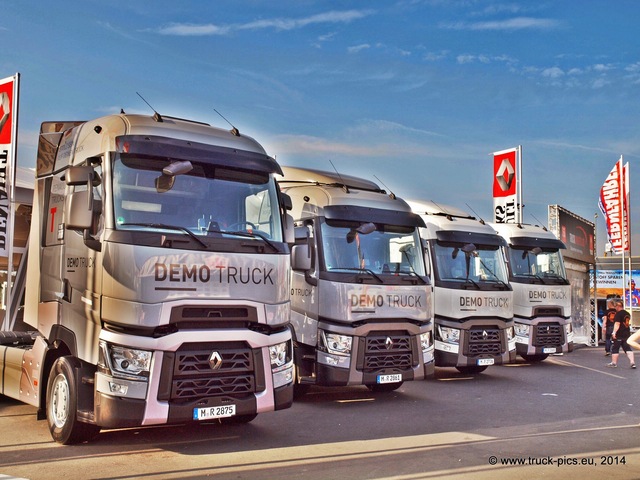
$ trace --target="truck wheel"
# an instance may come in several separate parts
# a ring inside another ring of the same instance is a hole
[[[84,442],[89,440],[99,433],[100,427],[95,425],[81,422],[77,419],[77,396],[78,392],[74,368],[79,367],[78,361],[70,357],[60,357],[54,363],[51,370],[47,387],[46,406],[47,421],[52,438],[56,441],[65,445]]]
[[[461,373],[466,374],[471,374],[473,375],[481,373],[485,370],[486,370],[487,366],[480,366],[475,365],[471,366],[458,366],[454,367]]]
[[[404,382],[395,382],[397,383],[379,384],[367,384],[366,387],[371,391],[377,393],[391,392],[397,390]]]
[[[525,354],[521,354],[522,358],[528,362],[535,363],[540,362],[544,360],[548,357],[548,354],[535,354],[531,355]]]

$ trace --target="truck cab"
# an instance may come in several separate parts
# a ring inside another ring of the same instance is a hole
[[[571,352],[573,348],[573,333],[571,319],[571,286],[565,271],[562,252],[566,247],[554,234],[543,227],[535,225],[496,223],[492,225],[508,244],[509,266],[509,281],[514,291],[514,323],[517,353],[527,361],[538,362],[547,358],[549,354]]]
[[[437,367],[454,367],[462,373],[475,374],[483,371],[489,366],[515,362],[515,339],[513,323],[513,292],[508,280],[505,252],[506,242],[490,226],[457,208],[430,201],[409,201],[412,210],[421,216],[426,226],[420,230],[424,240],[424,254],[434,288],[435,342],[435,361]]]
[[[424,225],[403,200],[387,193],[373,182],[355,177],[317,170],[283,167],[284,176],[279,181],[281,189],[291,197],[296,228],[296,242],[292,249],[292,268],[291,294],[297,393],[304,393],[310,385],[342,386],[365,385],[373,391],[389,391],[397,389],[404,381],[424,379],[434,373],[431,286],[420,251],[419,227]]]
[[[200,123],[171,117],[119,114],[84,122],[45,122],[41,126],[29,241],[24,321],[35,329],[32,336],[0,346],[2,393],[39,408],[39,418],[47,418],[53,439],[64,444],[87,441],[102,429],[218,420],[222,422],[250,422],[257,414],[289,407],[293,399],[293,367],[289,288],[289,241],[293,242],[293,222],[286,214],[287,198],[279,192],[274,176],[282,169],[253,138]]]

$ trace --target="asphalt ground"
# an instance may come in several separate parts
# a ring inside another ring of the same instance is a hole
[[[35,408],[0,396],[0,475],[32,479],[192,479],[209,478],[232,479],[456,479],[607,478],[625,479],[640,478],[640,370],[631,370],[626,358],[621,357],[618,369],[607,368],[603,348],[578,347],[574,352],[550,357],[542,363],[529,364],[520,359],[514,365],[489,367],[482,375],[465,376],[450,368],[436,368],[435,379],[406,383],[395,392],[377,395],[360,386],[341,388],[314,387],[289,409],[260,415],[247,425],[198,424],[102,431],[92,443],[62,447],[51,440],[46,423],[35,419]]]

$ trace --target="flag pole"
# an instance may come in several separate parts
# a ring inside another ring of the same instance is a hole
[[[621,208],[622,222],[622,246],[621,250],[622,274],[622,290],[623,308],[627,309],[626,300],[626,275],[625,252],[627,244],[626,219],[626,211],[625,204],[626,206],[625,183],[624,174],[623,155],[621,154],[619,161],[620,169],[619,174],[621,178],[619,182],[620,187],[619,192],[619,196]]]

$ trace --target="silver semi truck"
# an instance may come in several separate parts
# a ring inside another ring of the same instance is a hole
[[[505,252],[506,242],[490,226],[457,208],[431,202],[409,202],[414,212],[420,214],[426,225],[420,232],[425,241],[424,252],[434,288],[435,340],[435,361],[437,367],[454,367],[463,373],[475,374],[484,371],[488,366],[514,362],[516,356],[513,317],[513,292],[508,280]]]
[[[23,318],[29,332],[0,332],[0,393],[38,407],[38,418],[46,418],[53,438],[64,445],[89,440],[102,429],[206,421],[249,422],[259,413],[288,408],[293,400],[293,371],[289,287],[290,254],[287,241],[293,242],[293,221],[285,212],[286,195],[280,194],[273,175],[282,173],[280,167],[253,138],[200,123],[168,117],[118,114],[86,122],[43,122],[39,142],[28,248],[28,264],[18,272],[27,276]]]
[[[296,393],[304,393],[312,384],[332,386],[365,385],[373,391],[393,391],[405,381],[425,379],[434,372],[431,296],[432,290],[421,255],[418,228],[424,225],[420,217],[412,213],[406,202],[380,189],[374,182],[336,173],[283,166],[284,178],[279,180],[281,189],[291,197],[296,228],[296,244],[292,248],[292,279],[291,283],[292,323],[295,332],[294,355],[296,370]]]
[[[508,243],[509,260],[509,279],[514,291],[514,323],[517,353],[527,361],[535,362],[544,360],[550,354],[570,352],[573,350],[573,333],[571,319],[571,286],[566,275],[561,250],[567,248],[553,233],[540,226],[519,224],[497,224],[491,224]]]

